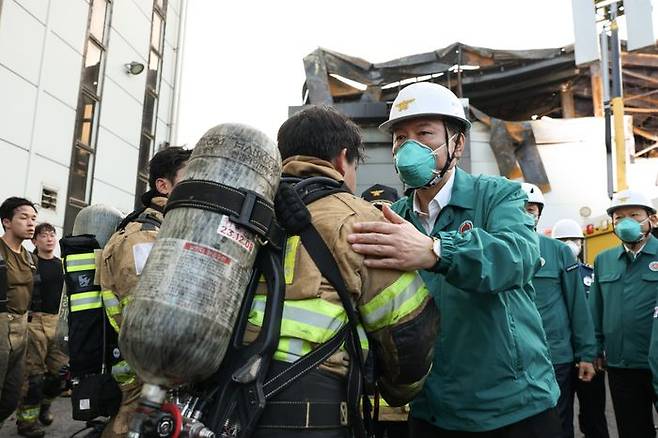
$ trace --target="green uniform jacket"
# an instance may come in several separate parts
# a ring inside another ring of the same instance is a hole
[[[540,250],[542,265],[533,280],[536,296],[535,301],[543,322],[543,326],[545,331],[553,364],[564,364],[574,362],[575,358],[581,361],[592,362],[597,354],[596,344],[592,319],[579,269],[579,264],[567,245],[555,239],[539,235]]]
[[[658,239],[651,236],[634,261],[622,245],[604,251],[595,258],[594,267],[594,279],[590,291],[590,299],[593,311],[595,330],[599,351],[605,351],[607,362],[609,367],[649,369],[649,348],[656,297],[658,293]]]
[[[433,272],[422,270],[421,275],[441,312],[440,328],[434,351],[433,367],[421,393],[412,404],[412,415],[445,429],[476,432],[496,429],[522,420],[555,406],[559,394],[539,314],[534,303],[531,280],[539,266],[539,249],[532,219],[524,211],[526,197],[519,184],[499,177],[473,176],[457,168],[450,204],[442,209],[431,234],[441,239],[441,258]],[[394,203],[394,210],[413,223],[420,232],[426,233],[413,210],[413,200],[411,196]]]

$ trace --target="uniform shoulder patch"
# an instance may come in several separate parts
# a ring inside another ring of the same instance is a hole
[[[572,265],[567,267],[566,270],[568,272],[570,272],[578,268],[580,264],[576,263]]]
[[[648,266],[651,271],[657,272],[658,270],[658,261],[652,261],[654,262],[650,262]]]

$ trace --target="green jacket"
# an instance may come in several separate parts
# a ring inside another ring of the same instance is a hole
[[[572,362],[576,359],[592,363],[597,354],[593,324],[579,269],[579,264],[567,245],[555,239],[539,235],[540,250],[542,265],[540,269],[535,275],[533,282],[536,293],[535,301],[543,322],[543,326],[545,331],[553,364],[564,364]]]
[[[658,239],[651,236],[642,250],[633,261],[622,245],[606,250],[597,256],[594,263],[594,279],[590,291],[590,297],[594,318],[595,330],[599,351],[605,351],[607,362],[609,367],[649,369],[649,348],[656,297],[658,293]]]
[[[435,344],[433,367],[421,393],[412,404],[412,415],[445,429],[476,432],[491,430],[512,424],[555,406],[559,393],[550,359],[540,316],[534,303],[531,280],[539,266],[539,249],[532,219],[524,211],[526,197],[519,184],[499,177],[473,176],[457,168],[450,202],[440,213],[431,235],[441,239],[441,258],[432,271],[422,271],[421,275],[441,312],[439,335]],[[425,233],[413,209],[413,196],[394,203],[394,210]]]

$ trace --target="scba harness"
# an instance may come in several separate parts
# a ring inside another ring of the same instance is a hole
[[[111,365],[119,360],[118,339],[116,332],[112,329],[104,309],[100,286],[94,283],[96,267],[94,250],[101,249],[94,236],[86,234],[75,236],[68,236],[60,240],[60,245],[64,269],[64,277],[69,307],[68,325],[69,329],[68,342],[72,383],[72,393],[71,400],[73,411],[73,419],[81,421],[89,421],[101,416],[112,416],[118,411],[121,398],[120,389],[110,373]]]

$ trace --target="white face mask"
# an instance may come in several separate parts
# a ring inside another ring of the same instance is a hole
[[[574,257],[578,258],[580,254],[582,248],[582,244],[580,241],[568,240],[564,242],[570,249],[574,256]]]

